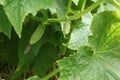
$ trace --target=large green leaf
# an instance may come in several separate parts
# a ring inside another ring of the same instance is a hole
[[[54,0],[0,0],[0,5],[1,3],[4,7],[4,9],[7,15],[15,30],[19,36],[20,38],[21,34],[22,26],[22,22],[23,22],[25,17],[28,13],[32,13],[33,15],[37,14],[35,13],[41,9],[44,9],[52,7],[54,7]]]
[[[23,72],[27,70],[28,69],[26,69],[28,65],[35,57],[38,53],[40,48],[45,42],[46,41],[43,37],[39,42],[38,40],[38,43],[34,45],[30,45],[29,42],[30,38],[36,27],[37,26],[38,26],[37,22],[35,25],[35,22],[31,20],[31,21],[27,23],[24,27],[22,32],[22,36],[21,39],[19,39],[18,51],[19,59],[18,65],[16,70],[12,78],[15,79],[19,77]]]
[[[17,64],[18,60],[18,38],[17,33],[16,35],[14,31],[12,31],[11,38],[12,39],[8,39],[8,37],[6,37],[6,36],[1,34],[0,37],[3,38],[3,39],[0,44],[0,48],[1,52],[3,55],[3,56],[10,66],[11,64],[12,66]]]
[[[56,8],[60,17],[64,17],[65,15],[67,4],[68,0],[55,0],[56,6]]]
[[[88,45],[87,44],[88,40],[88,36],[91,35],[90,27],[91,23],[92,17],[91,13],[87,14],[82,17],[82,22],[80,22],[74,26],[73,25],[73,29],[71,35],[70,41],[68,42],[68,46],[69,48],[77,50],[80,46]]]
[[[119,13],[110,11],[106,12],[108,11],[101,13],[95,16],[92,22],[91,29],[91,30],[93,34],[93,36],[89,37],[89,42],[90,46],[92,46],[95,50],[99,51],[107,49],[109,50],[113,49],[118,46],[120,45],[119,41],[120,43],[120,17]]]
[[[26,56],[25,53],[27,54],[28,51],[31,49],[27,50],[27,52],[25,51],[27,46],[28,46],[29,43],[29,40],[34,30],[36,28],[36,25],[34,25],[34,21],[29,22],[23,27],[23,31],[22,31],[22,37],[19,39],[18,47],[17,47],[18,48],[18,57],[19,57],[19,62],[18,62],[18,65],[17,68],[14,74],[12,75],[13,76],[12,79],[14,80],[15,79],[18,78],[22,74],[23,71],[25,71],[25,69],[22,68],[26,68],[26,66],[23,67],[23,66],[27,62],[28,62],[27,59],[29,59],[29,58],[26,58]],[[31,59],[33,57],[35,57],[32,55]],[[35,26],[33,27],[33,26]],[[24,52],[25,52],[25,53]]]
[[[58,61],[59,68],[61,69],[60,76],[59,80],[120,80],[120,70],[119,72],[120,66],[120,30],[120,17],[119,13],[110,11],[106,12],[105,12],[97,14],[93,19],[92,23],[91,28],[93,35],[89,37],[89,46],[84,46],[79,48],[77,52],[71,56],[68,57],[63,59],[63,60]]]
[[[11,26],[12,26],[9,21],[6,15],[5,14],[5,13],[2,6],[0,6],[0,32],[2,32],[10,38],[11,36]]]
[[[47,56],[44,55],[46,54],[42,54],[43,51],[43,49],[41,49],[41,45],[42,46],[48,41],[50,37],[52,37],[55,32],[59,30],[60,29],[55,27],[57,26],[52,25],[48,25],[50,26],[46,27],[45,33],[39,41],[33,45],[30,45],[29,42],[30,38],[32,34],[35,30],[36,26],[38,26],[38,23],[33,22],[35,21],[30,21],[30,22],[26,24],[26,27],[25,25],[22,32],[22,36],[20,40],[19,39],[19,44],[18,48],[20,49],[18,49],[19,53],[18,51],[19,57],[19,62],[16,70],[13,76],[13,79],[15,79],[19,77],[24,71],[27,71],[26,67],[27,68],[33,69],[31,68],[33,68],[33,64],[35,60],[36,60],[36,61],[40,59],[40,60],[44,61],[44,59],[40,57],[43,56],[44,58],[46,57],[46,60],[50,58]],[[39,70],[38,66],[39,67],[40,66],[41,68],[41,64],[38,63],[40,62],[36,62],[35,64],[39,64],[40,65],[35,65],[34,68],[36,71],[36,72],[40,72],[39,74],[40,76],[45,74],[46,69],[45,67],[44,69],[44,67]],[[44,71],[44,72],[41,71],[41,69]],[[48,65],[49,67],[49,63],[48,61]],[[42,50],[42,52],[40,51],[41,50]],[[45,48],[44,50],[46,50]],[[44,66],[43,64],[42,66]],[[42,74],[43,72],[44,74]],[[47,66],[47,63],[46,64]]]
[[[38,74],[38,75],[42,77],[45,76],[46,73],[48,69],[53,63],[54,62],[56,61],[58,57],[58,53],[57,48],[49,43],[47,43],[41,47],[39,51],[37,56],[35,57],[35,61],[34,59],[32,66],[33,64],[33,68]]]

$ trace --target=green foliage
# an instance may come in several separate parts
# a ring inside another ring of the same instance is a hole
[[[5,14],[5,13],[1,5],[0,6],[0,32],[2,32],[7,36],[10,38],[11,34],[11,28],[12,28],[10,23],[6,15]]]
[[[61,75],[59,79],[60,80],[74,80],[72,79],[79,80],[95,80],[93,79],[100,80],[119,80],[120,78],[120,74],[118,70],[120,69],[120,63],[119,65],[120,57],[119,59],[120,55],[119,53],[120,47],[120,17],[119,13],[108,11],[110,12],[105,12],[98,14],[95,16],[94,16],[91,27],[91,32],[92,30],[93,35],[89,37],[88,41],[89,43],[87,46],[79,47],[77,52],[71,56],[69,56],[69,57],[59,61],[58,62],[59,65],[61,70]],[[108,22],[109,19],[109,24]],[[87,77],[86,75],[87,73]]]
[[[120,5],[119,0],[0,0],[0,79],[11,80],[120,80],[120,71],[119,73],[120,65],[120,13]]]
[[[81,46],[87,45],[88,41],[88,36],[91,35],[90,27],[91,23],[92,17],[91,13],[87,13],[89,14],[85,14],[82,18],[82,20],[78,22],[78,23],[73,26],[74,27],[71,33],[71,37],[68,43],[68,47],[72,49],[76,50]]]
[[[18,60],[18,54],[15,53],[18,53],[18,37],[12,29],[11,38],[12,39],[10,39],[4,35],[2,34],[0,35],[3,39],[2,43],[0,45],[1,52],[3,52],[3,55],[7,62],[11,65],[16,65]],[[4,46],[4,47],[3,48],[3,46]]]
[[[44,9],[52,7],[54,7],[54,0],[28,0],[30,1],[26,0],[4,0],[0,1],[1,5],[2,4],[5,11],[8,17],[14,28],[16,32],[19,36],[20,37],[21,37],[22,23],[23,22],[25,17],[28,13],[32,13],[33,15],[37,14],[35,13],[41,9]]]
[[[60,17],[64,17],[66,10],[66,8],[68,0],[55,0],[56,4],[56,8]]]

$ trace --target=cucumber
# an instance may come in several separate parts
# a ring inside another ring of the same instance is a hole
[[[65,35],[68,35],[70,32],[70,21],[66,21],[64,24],[64,26],[63,30]]]
[[[39,25],[34,32],[31,37],[29,42],[31,45],[34,44],[40,40],[40,39],[43,35],[45,31],[46,27],[45,25]]]

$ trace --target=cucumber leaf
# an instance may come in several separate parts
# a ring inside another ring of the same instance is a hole
[[[88,40],[88,36],[91,35],[90,27],[92,19],[92,14],[91,13],[87,13],[89,14],[85,14],[82,18],[82,21],[77,24],[73,26],[73,30],[71,32],[71,37],[69,42],[68,43],[68,47],[71,49],[77,50],[80,46],[84,46],[87,45]]]
[[[11,27],[12,29],[11,25],[12,26],[9,21],[6,15],[5,14],[5,13],[2,6],[0,6],[0,32],[3,32],[6,36],[10,38],[11,36]]]
[[[68,0],[55,0],[55,3],[58,14],[60,17],[64,17],[65,15],[67,4]]]
[[[16,32],[19,36],[20,37],[21,37],[22,25],[23,22],[26,15],[28,15],[28,13],[32,13],[34,16],[37,12],[38,11],[41,9],[44,9],[54,7],[54,0],[1,0],[0,3],[1,4],[2,4],[6,14],[8,17],[8,18],[13,26]]]
[[[106,11],[98,14],[94,16],[91,27],[91,32],[92,30],[93,35],[88,38],[89,40],[89,44],[88,46],[84,46],[80,47],[76,53],[68,57],[58,61],[59,68],[61,69],[59,80],[120,80],[120,70],[119,72],[120,66],[120,30],[120,17],[119,12]]]

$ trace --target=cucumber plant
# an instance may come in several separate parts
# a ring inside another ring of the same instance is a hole
[[[120,80],[120,40],[120,0],[0,0],[0,80],[58,80]]]

